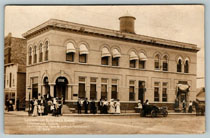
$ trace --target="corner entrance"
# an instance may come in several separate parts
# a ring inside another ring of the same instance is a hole
[[[63,98],[64,103],[67,96],[67,90],[68,92],[67,86],[68,88],[67,83],[68,85],[68,80],[64,77],[60,77],[56,79],[56,85],[54,87],[54,97],[56,97],[60,99]]]

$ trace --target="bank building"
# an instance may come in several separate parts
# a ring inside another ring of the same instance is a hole
[[[119,99],[121,103],[121,109],[133,109],[138,100],[144,101],[148,99],[150,103],[158,105],[167,105],[172,108],[176,98],[180,103],[184,100],[188,102],[196,99],[196,79],[197,53],[199,50],[196,45],[192,44],[174,41],[136,34],[135,31],[135,17],[130,15],[126,15],[119,18],[119,22],[120,30],[113,30],[86,25],[64,21],[63,20],[51,19],[30,30],[22,35],[27,41],[27,56],[26,79],[26,101],[32,98],[37,98],[48,93],[53,97],[63,98],[66,105],[70,106],[74,106],[78,98],[85,98],[97,100],[104,99]]]

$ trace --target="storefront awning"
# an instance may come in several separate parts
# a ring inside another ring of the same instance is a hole
[[[191,87],[187,84],[178,84],[177,87],[178,85],[178,89],[180,89],[182,91],[189,91],[187,90]]]
[[[121,56],[120,52],[116,49],[113,49],[112,54],[113,52],[113,58],[121,57]]]
[[[71,52],[75,53],[76,51],[76,50],[73,44],[72,43],[68,43],[67,45],[67,49],[66,53],[71,53]]]
[[[102,57],[107,57],[111,56],[111,55],[108,49],[107,48],[103,48],[102,51]]]
[[[87,47],[83,44],[81,44],[80,47],[80,55],[84,54],[88,54],[89,53]]]
[[[137,60],[138,58],[138,57],[134,51],[133,50],[130,54],[130,60]]]
[[[140,53],[139,56],[140,60],[145,61],[147,60],[147,58],[144,53]]]

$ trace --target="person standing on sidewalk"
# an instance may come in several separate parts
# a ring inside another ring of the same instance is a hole
[[[81,114],[81,101],[79,97],[77,103],[78,114]]]
[[[184,99],[182,104],[183,106],[183,112],[186,113],[186,103]]]
[[[193,105],[192,101],[190,101],[188,111],[188,113],[192,113],[192,105]]]
[[[88,114],[88,107],[89,103],[87,99],[86,97],[83,104],[84,104],[85,112],[85,114]]]
[[[117,99],[116,106],[116,113],[118,114],[122,113],[120,111],[120,103],[119,99]]]

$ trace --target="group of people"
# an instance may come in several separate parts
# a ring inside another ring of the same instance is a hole
[[[176,97],[175,102],[174,108],[176,109],[179,109],[180,110],[184,113],[189,112],[187,113],[192,113],[193,109],[193,102],[191,101],[189,101],[188,105],[187,102],[184,100],[183,99],[180,103],[179,101]]]
[[[11,99],[6,99],[6,109],[9,113],[9,111],[14,111],[13,102]]]
[[[186,113],[187,111],[186,112],[187,108],[187,104],[185,100],[183,100],[182,105],[183,112]],[[188,113],[192,113],[193,109],[192,108],[193,104],[192,101],[190,101],[188,107]]]
[[[38,96],[41,98],[35,99],[35,98],[31,100],[30,101],[29,114],[35,117],[38,116],[42,116],[46,115],[51,114],[54,116],[58,116],[62,115],[63,98],[54,97],[50,97],[50,95],[49,94],[45,94],[47,95],[43,95],[45,96],[43,97]]]
[[[82,111],[82,107],[84,107],[84,113],[87,114],[88,114],[88,110],[90,106],[90,113],[94,114],[98,113],[99,110],[100,112],[100,114],[109,114],[107,113],[116,114],[114,113],[120,114],[120,101],[118,100],[110,99],[112,100],[108,101],[105,99],[100,99],[100,100],[97,105],[95,101],[96,100],[90,100],[89,102],[87,98],[83,99],[81,99],[79,98],[77,102],[77,106],[78,114],[79,114],[83,113],[80,111]]]

